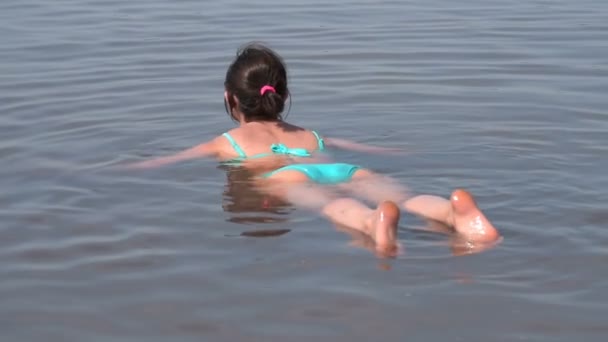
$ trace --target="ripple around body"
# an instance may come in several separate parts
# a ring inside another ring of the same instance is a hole
[[[607,250],[608,152],[608,43],[607,6],[602,0],[570,1],[349,1],[218,1],[61,1],[8,0],[0,3],[0,205],[0,340],[27,341],[307,340],[360,341],[392,338],[422,340],[475,340],[598,341],[605,341],[606,281],[603,272]],[[370,252],[350,246],[350,239],[320,217],[279,202],[265,209],[265,198],[250,187],[245,176],[223,170],[214,161],[204,160],[135,173],[111,168],[123,162],[174,152],[232,128],[221,99],[225,70],[238,47],[252,39],[266,42],[283,54],[289,68],[292,103],[288,119],[329,136],[347,137],[371,144],[402,148],[411,152],[403,158],[336,152],[336,158],[373,168],[411,187],[414,192],[447,196],[454,187],[468,188],[505,238],[500,246],[483,254],[454,258],[448,237],[423,231],[425,222],[405,214],[398,233],[405,253],[394,260],[377,260]],[[255,234],[262,231],[280,231],[284,234]]]

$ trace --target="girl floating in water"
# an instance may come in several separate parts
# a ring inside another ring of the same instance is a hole
[[[452,228],[456,238],[470,246],[481,247],[491,245],[499,239],[499,233],[479,209],[471,195],[463,190],[455,190],[449,199],[428,195],[409,197],[404,189],[388,178],[356,165],[334,162],[321,152],[330,147],[366,152],[386,152],[391,150],[323,136],[317,132],[293,125],[283,120],[282,114],[289,95],[286,68],[281,58],[272,50],[259,44],[249,44],[238,51],[236,58],[226,72],[224,98],[226,110],[232,119],[238,123],[238,127],[199,145],[173,155],[133,164],[132,167],[154,167],[201,157],[215,157],[222,161],[237,164],[258,174],[256,184],[263,192],[286,199],[294,205],[316,210],[337,225],[364,233],[373,239],[377,251],[383,254],[394,254],[397,244],[396,233],[401,209],[430,220],[438,221]],[[338,197],[326,185],[332,185],[349,194],[363,197],[377,204],[374,209],[351,197]]]

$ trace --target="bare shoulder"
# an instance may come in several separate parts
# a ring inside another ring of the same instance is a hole
[[[237,129],[230,130],[217,136],[211,141],[214,147],[217,152],[217,154],[220,158],[231,157],[234,155],[234,150],[231,139],[235,139],[235,136],[240,136],[239,128],[235,128]],[[228,138],[226,135],[227,132]]]

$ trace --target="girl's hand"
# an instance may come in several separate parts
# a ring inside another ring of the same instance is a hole
[[[407,154],[405,150],[398,148],[384,147],[368,145],[360,143],[355,142],[350,140],[335,138],[324,138],[324,141],[327,147],[328,146],[348,150],[360,152],[373,153],[377,153],[391,155],[402,155]]]
[[[195,146],[191,148],[172,155],[134,163],[125,165],[124,168],[131,169],[145,169],[154,168],[170,164],[188,160],[211,156],[217,154],[215,140]]]

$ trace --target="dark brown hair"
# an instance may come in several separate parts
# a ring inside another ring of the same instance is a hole
[[[284,62],[280,56],[269,48],[259,43],[249,43],[238,50],[236,58],[229,67],[227,71],[224,85],[227,93],[228,102],[225,107],[229,115],[234,119],[232,111],[235,107],[244,114],[246,121],[267,121],[282,120],[282,115],[289,92],[287,85],[287,73]],[[275,91],[268,90],[262,94],[261,89],[265,86],[271,86]],[[234,100],[233,96],[238,99],[238,107]]]

